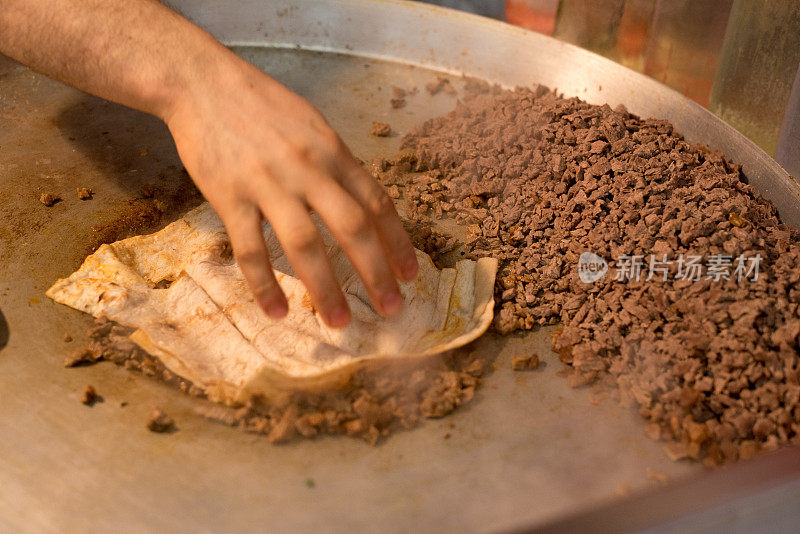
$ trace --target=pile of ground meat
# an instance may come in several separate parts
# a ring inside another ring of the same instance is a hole
[[[455,111],[423,123],[406,137],[402,157],[376,163],[376,175],[404,199],[413,227],[426,227],[433,218],[454,218],[466,228],[466,256],[499,258],[495,328],[503,334],[558,322],[564,327],[553,337],[553,347],[570,367],[569,385],[607,384],[638,404],[651,438],[665,440],[669,457],[702,459],[708,466],[745,457],[800,440],[800,394],[798,349],[800,289],[800,245],[797,231],[781,224],[775,208],[748,185],[739,167],[701,146],[688,144],[666,120],[641,119],[620,107],[590,105],[576,98],[563,98],[545,88],[506,90],[469,80]],[[608,262],[606,275],[590,284],[580,280],[578,259],[587,251]],[[434,242],[453,248],[452,240],[430,234]],[[686,278],[690,261],[705,267]]]

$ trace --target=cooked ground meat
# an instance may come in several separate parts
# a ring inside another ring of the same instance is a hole
[[[399,97],[401,98],[391,98],[390,101],[391,107],[395,109],[399,109],[405,107],[407,102],[405,98],[403,97]]]
[[[168,432],[174,429],[174,420],[160,409],[156,407],[152,409],[148,416],[146,425],[149,430],[156,433],[163,433]]]
[[[414,428],[425,418],[439,418],[471,400],[481,378],[490,368],[490,361],[461,349],[414,365],[357,372],[346,386],[338,390],[318,393],[297,393],[284,404],[274,405],[255,397],[245,406],[234,408],[208,403],[197,407],[197,414],[247,432],[265,434],[270,442],[281,443],[297,438],[310,438],[326,434],[342,434],[362,438],[373,445],[396,430]],[[127,338],[133,330],[105,320],[97,320],[96,325],[89,330],[90,348],[84,351],[97,356],[95,360],[103,359],[163,381],[195,397],[205,397],[202,389],[170,372],[160,361],[152,357]]]
[[[456,91],[449,79],[437,75],[435,81],[428,83],[425,87],[430,95],[435,95],[442,91],[446,93],[451,95],[456,94]]]
[[[61,197],[52,193],[47,192],[41,194],[39,199],[41,203],[48,207],[52,206],[61,200]]]
[[[403,146],[414,152],[404,165],[416,173],[396,170],[397,162],[379,163],[381,177],[401,186],[412,224],[430,227],[431,218],[451,217],[467,228],[467,257],[493,256],[501,260],[496,291],[496,329],[504,333],[561,323],[552,345],[570,369],[569,385],[605,384],[615,387],[620,398],[638,402],[641,414],[651,425],[647,434],[666,441],[669,457],[701,459],[712,465],[800,441],[800,397],[798,335],[800,331],[800,245],[797,231],[782,224],[774,207],[749,185],[738,167],[717,153],[685,141],[666,120],[637,118],[622,107],[594,106],[575,98],[563,98],[545,88],[505,90],[468,79],[465,96],[452,113],[427,121],[407,136]],[[591,284],[581,281],[578,260],[589,251],[606,262],[607,272]],[[759,277],[735,275],[739,258],[751,263],[760,257]],[[706,267],[701,276],[690,270],[693,256]]]
[[[89,406],[93,406],[100,398],[96,391],[92,385],[87,385],[84,390],[81,397],[81,402],[85,405]]]
[[[418,426],[422,419],[443,417],[472,399],[480,378],[488,368],[488,362],[473,355],[451,353],[417,365],[412,369],[404,368],[361,371],[355,374],[347,385],[340,390],[313,394],[296,392],[286,404],[276,406],[254,397],[245,407],[233,409],[218,405],[201,406],[195,411],[205,417],[250,432],[265,434],[271,443],[282,443],[297,438],[310,438],[326,434],[343,434],[361,438],[373,445],[393,432]]]
[[[94,364],[103,357],[90,348],[82,348],[74,351],[64,358],[64,367],[72,367],[90,365]]]
[[[371,135],[379,137],[386,137],[390,135],[391,131],[391,126],[387,123],[373,121],[370,133]]]
[[[91,200],[93,197],[93,190],[90,188],[80,187],[76,189],[77,195],[80,200]]]
[[[532,354],[527,356],[522,355],[518,356],[512,356],[511,361],[511,365],[512,369],[516,371],[529,370],[537,369],[539,366],[539,359],[537,354]]]

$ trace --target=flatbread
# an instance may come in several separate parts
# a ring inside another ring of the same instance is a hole
[[[138,236],[99,247],[74,274],[55,283],[46,293],[50,298],[84,312],[137,329],[130,338],[175,373],[204,388],[211,399],[236,405],[257,394],[277,401],[295,390],[317,390],[340,386],[357,368],[431,356],[464,345],[483,334],[493,319],[493,286],[498,263],[495,259],[461,260],[454,269],[437,269],[427,254],[416,250],[421,272],[414,281],[399,284],[405,301],[402,311],[388,320],[374,312],[364,287],[340,247],[322,224],[318,225],[333,267],[352,311],[352,323],[345,329],[328,328],[313,307],[305,286],[295,275],[270,225],[264,224],[264,235],[278,280],[289,301],[289,315],[280,321],[271,320],[257,307],[240,269],[231,256],[229,239],[220,219],[207,202],[155,234]]]

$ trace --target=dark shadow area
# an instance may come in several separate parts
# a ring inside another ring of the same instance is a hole
[[[7,346],[10,337],[10,333],[8,324],[3,313],[1,308],[0,311],[0,351]]]
[[[166,125],[155,117],[90,95],[84,95],[71,105],[63,109],[53,120],[61,135],[105,177],[115,180],[124,191],[134,196],[139,195],[143,184],[167,185],[183,174],[183,169],[173,142]]]
[[[112,223],[92,227],[92,241],[86,249],[87,254],[93,252],[99,244],[112,242],[132,235],[149,233],[162,227],[201,202],[202,197],[182,165],[170,133],[165,124],[155,117],[90,95],[84,95],[60,111],[53,121],[63,139],[71,145],[84,159],[69,172],[94,176],[95,194],[102,194],[105,187],[122,192],[124,201],[104,204],[101,208],[113,214]]]

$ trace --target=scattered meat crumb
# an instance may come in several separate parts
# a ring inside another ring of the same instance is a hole
[[[60,196],[48,192],[41,194],[40,199],[41,203],[48,207],[52,206],[61,200]]]
[[[528,356],[513,356],[511,359],[511,365],[513,370],[518,371],[527,370],[531,370],[535,369],[539,367],[539,360],[538,355],[534,353]]]
[[[403,88],[395,86],[393,86],[392,89],[393,94],[394,98],[403,98],[407,95],[407,91]]]
[[[449,79],[439,76],[437,76],[435,81],[426,84],[426,89],[431,95],[435,95],[442,91],[443,91],[447,94],[455,94],[456,92],[455,88],[451,84]]]
[[[405,98],[393,98],[389,100],[391,105],[393,109],[399,109],[405,107],[407,102]]]
[[[88,348],[85,348],[76,350],[66,357],[64,361],[64,367],[73,367],[85,365],[92,365],[102,359],[102,356]]]
[[[270,443],[280,443],[288,441],[295,436],[297,416],[298,411],[296,406],[292,405],[283,414],[268,434],[267,438]]]
[[[73,340],[72,336],[68,333],[65,333],[62,338],[63,342],[68,343],[72,342]]]
[[[92,406],[99,400],[99,396],[96,391],[92,385],[87,385],[84,390],[81,397],[81,402],[85,405]]]
[[[76,189],[77,195],[80,200],[92,200],[94,192],[91,188],[81,187]]]
[[[370,130],[371,135],[379,137],[386,137],[390,135],[391,131],[391,126],[387,123],[377,121],[373,121],[371,131]]]
[[[150,431],[158,433],[163,433],[171,431],[174,427],[174,420],[161,410],[162,409],[156,407],[152,409],[148,417],[146,426]]]

